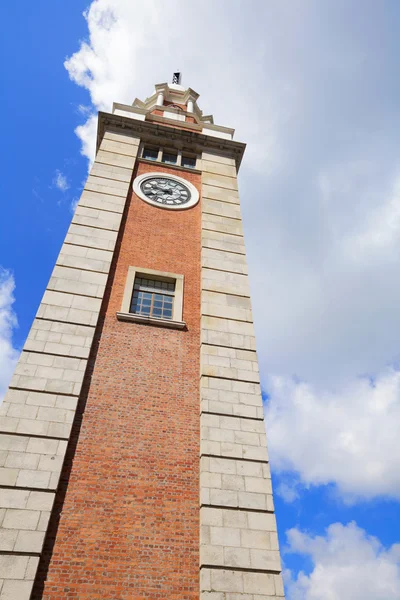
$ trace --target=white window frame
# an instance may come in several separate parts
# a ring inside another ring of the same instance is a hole
[[[133,266],[129,266],[125,284],[124,292],[120,311],[116,315],[118,320],[135,322],[176,329],[183,329],[187,326],[183,319],[183,301],[184,275],[158,271]],[[175,280],[175,290],[173,304],[172,319],[163,319],[139,314],[131,313],[130,310],[134,284],[136,276],[151,279],[155,277],[162,280]]]

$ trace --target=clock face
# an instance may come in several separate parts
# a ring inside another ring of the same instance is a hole
[[[151,201],[157,204],[169,206],[181,206],[187,204],[191,199],[191,193],[189,189],[186,185],[175,179],[158,176],[149,176],[141,181],[140,186],[141,192]]]
[[[173,210],[185,210],[193,207],[199,202],[199,193],[196,187],[188,181],[174,174],[174,175],[164,172],[150,172],[137,176],[132,183],[133,190],[142,200],[151,205],[159,208]]]

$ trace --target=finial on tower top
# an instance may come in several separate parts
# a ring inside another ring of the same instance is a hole
[[[180,85],[181,84],[181,80],[182,76],[181,72],[174,72],[173,74],[172,83]]]

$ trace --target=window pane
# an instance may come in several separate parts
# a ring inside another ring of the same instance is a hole
[[[182,163],[181,163],[183,167],[191,168],[195,168],[196,164],[196,158],[186,156],[182,156]]]
[[[144,276],[135,278],[134,287],[131,301],[130,312],[158,318],[172,319],[173,301],[175,286],[175,282],[158,279],[149,279]]]
[[[158,150],[148,148],[144,148],[143,151],[143,155],[142,155],[144,159],[153,160],[157,160],[158,156]]]
[[[177,154],[170,153],[164,152],[162,156],[162,162],[163,162],[167,164],[176,164],[177,160]]]

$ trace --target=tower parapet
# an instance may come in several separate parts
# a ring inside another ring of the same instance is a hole
[[[201,132],[205,135],[211,135],[218,138],[232,140],[234,135],[234,129],[214,124],[213,115],[204,115],[198,105],[199,94],[190,88],[184,88],[181,84],[162,83],[155,86],[155,92],[143,102],[136,97],[131,106],[114,102],[112,112],[115,114],[138,120],[156,122],[176,126],[176,120],[195,131]]]

